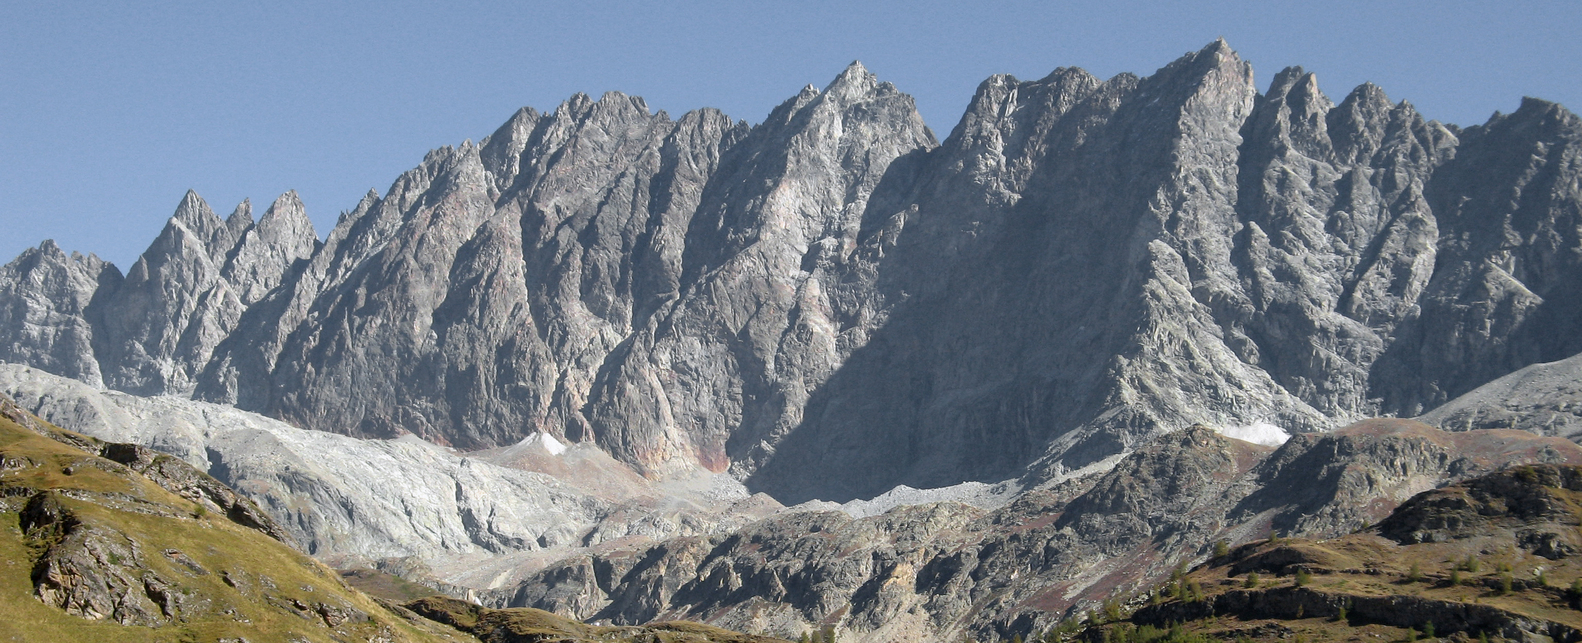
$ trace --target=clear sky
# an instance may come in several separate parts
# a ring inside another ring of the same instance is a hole
[[[0,262],[49,237],[68,250],[94,251],[126,269],[154,237],[188,188],[197,190],[223,216],[244,197],[253,198],[256,216],[284,190],[298,189],[321,235],[371,187],[383,192],[399,173],[417,164],[427,149],[484,137],[523,104],[547,111],[575,92],[624,91],[674,115],[708,105],[754,124],[807,83],[823,87],[854,58],[916,98],[923,116],[941,138],[953,127],[978,83],[995,72],[1038,79],[1059,66],[1080,66],[1104,78],[1123,71],[1146,74],[1222,35],[1255,68],[1260,88],[1282,67],[1299,64],[1318,74],[1321,87],[1337,101],[1357,84],[1373,80],[1395,100],[1408,99],[1429,117],[1462,125],[1482,123],[1495,111],[1513,111],[1524,94],[1582,108],[1582,1],[1544,2],[1131,2],[941,1],[497,2],[454,0],[446,2],[96,2],[5,0],[0,12]]]

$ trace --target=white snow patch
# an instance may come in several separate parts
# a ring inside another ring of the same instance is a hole
[[[883,514],[897,507],[947,501],[952,501],[992,510],[1006,504],[1022,490],[1015,480],[1008,480],[995,484],[970,481],[950,486],[930,489],[919,489],[904,485],[900,485],[872,499],[856,499],[842,504],[821,500],[812,500],[787,508],[786,512],[817,511],[840,511],[859,519]]]
[[[1277,426],[1266,422],[1255,422],[1249,425],[1241,426],[1222,427],[1216,430],[1222,435],[1233,438],[1268,446],[1279,446],[1285,443],[1291,437],[1289,433]]]
[[[568,447],[559,441],[552,435],[544,432],[538,432],[528,437],[523,440],[524,444],[528,444],[535,442],[540,444],[552,455],[558,456],[566,452]]]

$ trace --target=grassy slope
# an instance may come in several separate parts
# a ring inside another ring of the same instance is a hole
[[[404,603],[425,597],[439,595],[438,592],[429,587],[408,581],[395,575],[367,568],[345,569],[339,571],[340,576],[346,583],[370,596],[398,603]]]
[[[466,636],[439,628],[417,627],[389,613],[368,597],[345,585],[331,569],[259,532],[199,510],[198,506],[111,462],[47,438],[0,417],[0,455],[20,465],[0,469],[0,495],[10,496],[0,512],[0,610],[0,640],[53,641],[208,641],[241,636],[255,643],[301,639],[312,641],[388,639],[411,641],[466,640]],[[70,615],[35,598],[31,568],[46,544],[28,540],[21,531],[18,511],[32,492],[51,489],[90,492],[81,499],[58,494],[56,498],[84,524],[111,528],[139,544],[146,568],[180,586],[194,604],[208,603],[189,618],[160,627],[127,626]],[[294,600],[309,606],[320,603],[368,614],[366,622],[356,618],[330,626],[323,617],[291,607]],[[169,548],[180,551],[205,571],[195,572],[162,554]],[[221,573],[229,572],[239,587],[227,585]]]
[[[485,643],[515,643],[533,641],[581,641],[667,643],[787,643],[780,639],[744,634],[695,622],[666,622],[637,626],[595,626],[558,616],[546,611],[529,608],[491,609],[444,597],[434,596],[407,603],[405,607],[426,617],[478,635]]]

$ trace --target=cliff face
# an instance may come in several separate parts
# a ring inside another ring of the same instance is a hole
[[[653,477],[694,469],[729,472],[783,500],[868,498],[901,483],[920,488],[1028,475],[1038,480],[1098,461],[1195,422],[1226,426],[1273,424],[1294,433],[1328,429],[1371,415],[1417,415],[1510,371],[1580,351],[1582,121],[1560,106],[1529,98],[1516,112],[1464,130],[1437,124],[1366,84],[1335,105],[1303,69],[1285,69],[1259,94],[1250,66],[1220,41],[1142,78],[1125,74],[1104,81],[1070,68],[1032,82],[999,75],[984,82],[958,126],[939,143],[904,95],[855,63],[824,89],[806,88],[752,128],[709,109],[673,118],[623,94],[573,98],[547,114],[525,108],[481,143],[434,151],[381,196],[372,192],[319,243],[293,194],[283,197],[255,224],[245,207],[224,222],[190,193],[160,237],[125,275],[94,258],[67,257],[48,242],[0,270],[0,358],[135,394],[174,393],[262,412],[303,427],[364,436],[414,435],[466,449],[508,445],[536,432],[595,445]]]

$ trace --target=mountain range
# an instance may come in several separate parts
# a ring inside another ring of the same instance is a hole
[[[490,577],[469,584],[475,600],[634,623],[675,615],[785,636],[832,618],[853,631],[895,637],[1031,633],[1086,602],[1144,586],[1221,538],[1243,543],[1274,528],[1312,535],[1346,532],[1415,494],[1504,464],[1575,461],[1563,439],[1580,435],[1572,356],[1582,351],[1582,118],[1533,97],[1478,126],[1443,125],[1366,83],[1335,103],[1301,67],[1280,70],[1260,93],[1250,65],[1219,40],[1144,77],[1060,68],[1041,80],[989,77],[943,141],[921,121],[911,98],[855,62],[824,88],[806,87],[753,126],[708,108],[673,117],[625,94],[577,95],[547,113],[525,108],[480,142],[436,149],[382,193],[371,191],[320,240],[295,193],[280,196],[256,221],[246,201],[224,219],[191,191],[148,249],[128,270],[45,242],[0,269],[0,371],[4,392],[52,423],[169,452],[247,494],[316,555],[370,559],[458,556]],[[849,502],[963,485],[973,502],[866,511]],[[1317,498],[1295,471],[1360,471]],[[1369,417],[1414,418],[1479,437],[1449,438],[1424,424],[1367,425]],[[404,504],[375,492],[410,479]],[[1146,499],[1135,494],[1173,476],[1182,480]],[[1414,465],[1393,461],[1404,430]],[[826,507],[847,502],[841,515],[786,510]]]

